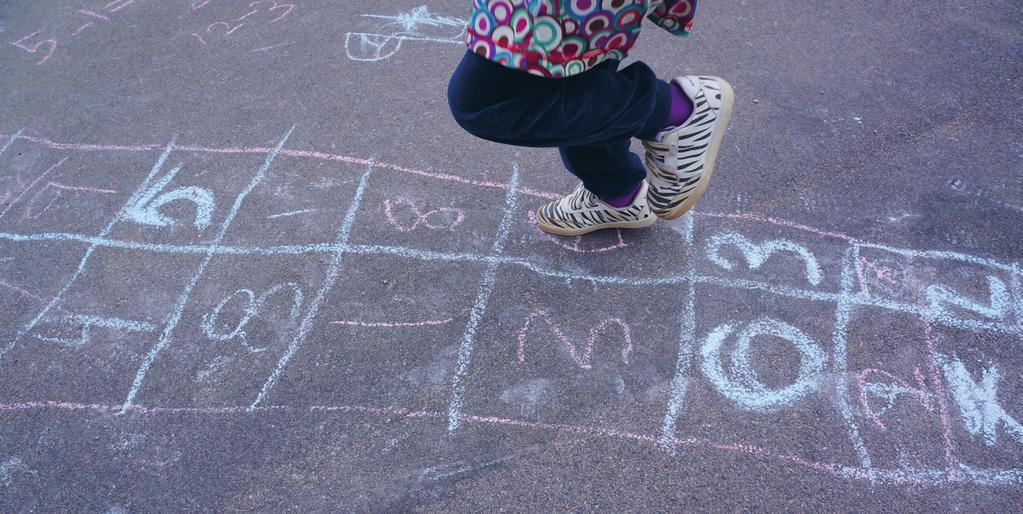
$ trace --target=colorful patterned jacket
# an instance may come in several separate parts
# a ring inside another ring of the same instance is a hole
[[[687,35],[691,26],[697,0],[474,0],[466,40],[469,48],[477,54],[508,67],[547,77],[565,77],[578,74],[608,59],[622,60],[636,42],[644,17],[676,35]]]

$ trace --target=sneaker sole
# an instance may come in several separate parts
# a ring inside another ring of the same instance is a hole
[[[601,230],[618,228],[633,229],[649,227],[657,222],[657,216],[653,215],[646,219],[632,222],[621,222],[604,224],[575,229],[558,227],[547,223],[541,215],[537,214],[536,219],[537,225],[545,232],[562,236],[575,236],[582,235]]]
[[[695,190],[690,198],[666,213],[657,215],[663,219],[670,220],[680,217],[692,208],[700,199],[707,188],[715,167],[718,152],[727,128],[734,102],[734,93],[730,83],[719,77],[709,76],[720,84],[722,88],[723,104],[719,113],[719,121],[723,128],[713,139],[709,148],[705,166],[703,179],[697,184]]]

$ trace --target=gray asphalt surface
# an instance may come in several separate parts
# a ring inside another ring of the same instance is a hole
[[[1017,511],[1023,479],[1023,357],[1023,223],[1023,9],[1018,2],[703,2],[692,37],[681,41],[651,26],[632,54],[663,74],[709,73],[728,78],[738,101],[711,188],[692,215],[641,231],[563,239],[544,236],[530,223],[530,210],[574,185],[552,150],[519,149],[478,141],[457,128],[446,109],[445,83],[464,49],[457,43],[467,0],[372,2],[208,0],[14,0],[0,3],[0,504],[2,512],[613,511]]]

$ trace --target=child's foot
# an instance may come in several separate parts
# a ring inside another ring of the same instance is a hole
[[[693,112],[686,121],[677,127],[668,127],[661,132],[654,141],[643,141],[646,152],[645,164],[649,173],[648,180],[650,184],[648,197],[651,210],[658,216],[665,219],[674,219],[688,211],[700,198],[708,185],[731,112],[734,98],[731,86],[721,78],[706,76],[684,76],[673,79],[673,85],[678,85],[693,103]]]
[[[546,232],[566,236],[576,236],[603,229],[614,228],[640,228],[649,226],[655,223],[657,219],[648,206],[647,193],[649,186],[644,180],[632,204],[621,208],[616,208],[603,201],[580,184],[572,193],[560,199],[544,205],[537,211],[536,219],[539,227]]]

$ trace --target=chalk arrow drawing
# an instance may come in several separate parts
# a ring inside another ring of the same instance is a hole
[[[591,328],[586,344],[581,353],[574,343],[563,333],[558,325],[551,320],[548,312],[540,310],[530,315],[519,332],[517,340],[518,344],[517,360],[519,364],[524,363],[526,358],[526,345],[530,329],[535,319],[543,320],[549,329],[568,352],[570,357],[580,369],[588,370],[592,368],[591,360],[593,347],[599,336],[603,334],[607,334],[616,326],[621,333],[624,341],[621,353],[622,363],[629,364],[629,356],[633,347],[630,327],[623,321],[616,318],[608,318]]]
[[[726,372],[722,363],[721,350],[726,340],[736,330],[733,324],[723,324],[712,331],[701,347],[702,371],[716,389],[739,406],[754,411],[768,411],[789,405],[817,389],[819,375],[823,372],[827,357],[817,344],[796,327],[780,321],[768,318],[760,318],[747,325],[739,334],[732,352],[731,374]],[[773,336],[789,342],[801,353],[800,369],[796,380],[788,386],[777,389],[770,389],[759,380],[751,362],[750,349],[753,338],[762,335]]]
[[[1008,289],[1002,280],[993,276],[987,276],[990,293],[988,306],[963,296],[940,284],[929,285],[925,290],[925,294],[927,301],[927,315],[934,319],[939,319],[952,316],[946,306],[955,306],[994,320],[1006,320],[1010,312],[1011,301]]]
[[[140,224],[161,227],[173,226],[178,221],[160,212],[162,206],[175,201],[185,201],[193,203],[196,208],[196,213],[194,225],[199,231],[203,231],[210,225],[215,207],[214,194],[207,189],[195,186],[183,187],[163,192],[181,169],[180,163],[149,187],[133,196],[125,212],[125,217],[129,220]]]
[[[1023,426],[1006,412],[997,399],[997,386],[1001,377],[998,369],[993,365],[982,370],[980,383],[976,382],[961,360],[954,356],[950,357],[942,354],[936,354],[936,359],[941,367],[958,406],[962,423],[967,432],[976,437],[982,437],[986,446],[994,446],[998,440],[999,427],[1003,429],[1019,442],[1023,444]]]
[[[822,272],[818,262],[814,255],[803,246],[789,241],[781,240],[773,240],[758,244],[753,243],[745,237],[736,232],[718,233],[709,240],[707,248],[707,256],[714,263],[726,270],[732,270],[736,264],[720,255],[721,246],[730,245],[738,248],[742,253],[750,269],[754,270],[758,269],[774,254],[781,251],[791,252],[799,256],[805,263],[806,276],[809,282],[814,285],[819,285],[822,279]]]

